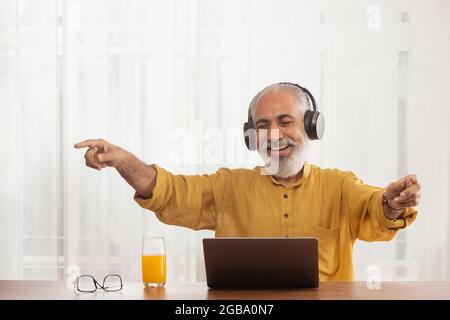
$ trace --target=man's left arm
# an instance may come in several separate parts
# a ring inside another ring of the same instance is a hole
[[[359,239],[365,241],[387,241],[392,239],[399,230],[408,226],[415,220],[418,211],[413,207],[418,204],[420,197],[420,186],[415,176],[410,175],[391,184],[385,188],[371,186],[364,183],[351,172],[347,172],[344,177],[342,188],[342,200],[343,210],[348,217],[349,227],[353,240]]]

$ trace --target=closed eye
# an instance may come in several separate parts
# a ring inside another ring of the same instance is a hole
[[[256,126],[254,126],[258,129],[263,128],[267,128],[269,124],[269,121],[268,121],[264,119],[261,119],[256,122]]]

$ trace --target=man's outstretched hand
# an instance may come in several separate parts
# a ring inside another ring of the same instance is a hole
[[[396,210],[419,205],[421,194],[421,190],[420,184],[415,174],[410,174],[399,180],[391,183],[386,189],[384,194],[387,201],[388,206]]]
[[[86,140],[78,143],[73,146],[78,149],[83,148],[89,148],[85,154],[86,166],[95,169],[100,170],[108,166],[111,167],[117,167],[120,163],[126,159],[128,152],[125,150],[106,141],[102,139],[95,139],[90,140]]]
[[[97,139],[95,140],[88,140],[75,144],[74,147],[78,149],[83,148],[89,148],[85,154],[86,166],[99,170],[100,170],[108,166],[116,168],[119,173],[134,189],[138,195],[146,199],[150,197],[155,186],[157,173],[154,167],[146,164],[140,160],[131,153],[124,149],[114,145],[102,139]]]

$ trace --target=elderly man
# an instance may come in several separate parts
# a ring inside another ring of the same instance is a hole
[[[399,230],[409,225],[415,220],[417,212],[413,207],[418,205],[420,197],[420,185],[415,175],[409,175],[382,188],[365,184],[352,173],[333,169],[322,169],[305,161],[309,139],[305,124],[305,115],[311,107],[305,89],[297,85],[288,83],[276,83],[265,88],[255,96],[250,105],[249,117],[255,128],[255,146],[267,165],[250,169],[232,169],[222,168],[212,175],[175,175],[156,165],[147,165],[129,152],[103,140],[89,140],[75,144],[76,148],[88,147],[85,157],[87,166],[99,170],[108,166],[116,168],[119,173],[136,191],[134,198],[139,205],[154,212],[159,220],[167,224],[181,226],[196,230],[203,229],[215,230],[216,237],[300,237],[313,236],[319,238],[319,272],[321,281],[333,281],[352,280],[354,276],[352,257],[352,248],[357,239],[365,241],[387,241],[392,239]]]

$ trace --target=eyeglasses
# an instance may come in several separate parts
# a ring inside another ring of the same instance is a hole
[[[119,275],[115,274],[112,274],[105,276],[102,286],[93,276],[89,275],[82,275],[78,276],[74,284],[74,288],[80,292],[86,292],[91,293],[96,291],[100,288],[107,292],[120,291],[123,287],[122,279]]]

